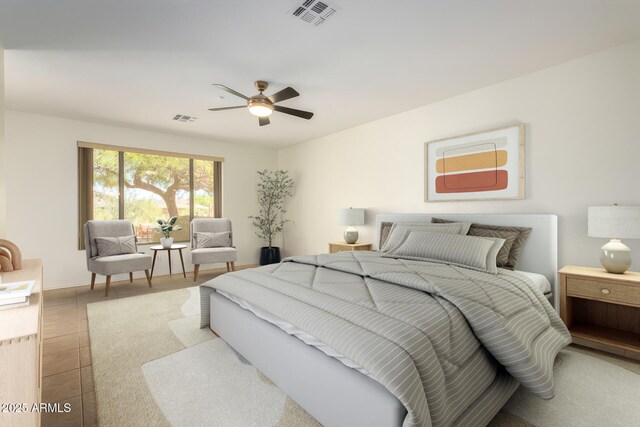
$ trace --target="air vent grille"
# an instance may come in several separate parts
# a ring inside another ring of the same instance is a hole
[[[309,24],[316,26],[323,24],[328,18],[334,15],[338,9],[335,5],[331,5],[325,1],[319,0],[302,0],[293,7],[289,12],[290,15]]]
[[[321,15],[328,6],[324,3],[320,1],[319,1],[310,9],[314,12]]]
[[[313,22],[316,18],[316,16],[314,14],[307,12],[300,18],[304,21],[308,23],[309,23]]]
[[[193,122],[197,120],[197,118],[192,116],[184,115],[180,114],[176,114],[173,118],[173,120],[183,122]]]

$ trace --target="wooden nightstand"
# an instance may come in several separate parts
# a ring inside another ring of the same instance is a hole
[[[600,268],[565,266],[560,272],[560,314],[571,333],[574,343],[594,348],[635,359],[640,360],[640,273],[630,272],[623,274],[611,274]]]
[[[329,243],[329,253],[333,253],[345,251],[372,251],[372,243],[363,243],[349,244],[345,242],[337,242],[335,243]]]

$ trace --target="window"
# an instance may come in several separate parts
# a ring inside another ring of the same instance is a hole
[[[79,183],[79,248],[84,250],[83,224],[89,219],[104,220],[125,219],[133,222],[138,242],[143,244],[158,242],[161,235],[155,232],[156,219],[177,216],[182,229],[172,234],[176,241],[189,241],[189,223],[195,217],[221,217],[221,168],[223,159],[218,158],[143,150],[78,142]]]

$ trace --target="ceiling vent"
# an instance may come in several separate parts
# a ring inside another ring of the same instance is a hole
[[[183,122],[193,122],[197,120],[197,118],[195,117],[185,115],[177,114],[173,117],[173,120]]]
[[[337,11],[337,7],[323,0],[302,0],[295,5],[288,13],[295,18],[316,26],[323,24],[327,19],[334,15]]]

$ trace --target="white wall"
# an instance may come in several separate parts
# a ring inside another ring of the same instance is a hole
[[[586,216],[588,206],[614,203],[640,205],[640,56],[640,42],[634,42],[459,96],[279,151],[279,166],[292,172],[297,182],[296,194],[290,203],[288,216],[293,220],[286,229],[287,254],[304,254],[327,252],[327,241],[341,241],[342,227],[338,225],[338,208],[367,207],[367,225],[361,228],[361,242],[373,242],[375,212],[473,213],[556,213],[559,217],[559,263],[599,266],[599,248],[606,240],[587,237]],[[426,141],[487,129],[517,122],[526,123],[526,200],[514,201],[424,203],[423,198],[423,149]],[[640,244],[636,241],[627,241],[634,251],[634,268],[640,270]]]
[[[238,248],[238,264],[257,264],[261,241],[256,237],[247,217],[257,211],[256,194],[257,170],[277,167],[277,152],[271,150],[207,140],[57,118],[7,110],[6,123],[6,155],[9,160],[6,168],[7,186],[7,237],[18,244],[26,258],[40,257],[44,259],[45,287],[49,288],[69,286],[88,283],[89,275],[86,269],[85,252],[77,250],[77,156],[76,141],[81,141],[224,157],[223,176],[223,215],[232,220],[234,229],[234,243]],[[154,275],[168,274],[166,255],[160,255]],[[187,250],[185,265],[191,270],[190,257]],[[175,256],[174,261],[174,274],[180,268]],[[142,277],[144,273],[136,273],[137,277]],[[210,268],[221,268],[220,264]],[[127,278],[123,276],[113,280]]]
[[[4,157],[5,135],[5,103],[4,74],[4,50],[0,41],[0,238],[4,238],[5,234],[6,209],[5,186],[5,181],[6,169],[4,163],[5,155]]]

